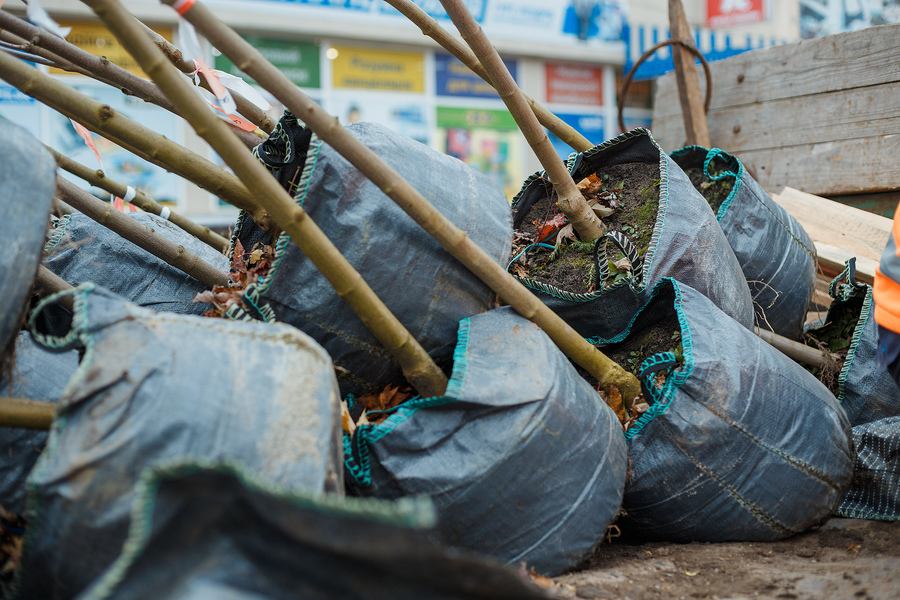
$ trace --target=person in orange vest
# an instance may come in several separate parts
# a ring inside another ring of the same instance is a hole
[[[874,317],[878,326],[878,350],[877,355],[879,371],[888,372],[897,384],[900,385],[900,246],[898,242],[900,238],[900,205],[899,203],[894,216],[891,234],[881,258],[880,264],[876,269],[874,282],[873,299],[875,304]]]

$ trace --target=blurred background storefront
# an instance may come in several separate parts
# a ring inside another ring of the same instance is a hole
[[[255,46],[305,92],[346,125],[359,120],[374,121],[464,161],[492,177],[512,197],[525,177],[540,168],[503,104],[490,87],[437,46],[384,0],[206,0],[206,4]],[[623,75],[645,49],[667,36],[667,0],[467,0],[467,5],[498,50],[521,88],[597,144],[618,135],[616,94]],[[859,25],[863,20],[892,18],[896,2],[855,0],[861,16],[838,18],[837,7],[853,13],[854,0],[833,3],[821,0],[682,0],[689,20],[697,32],[696,42],[707,57],[722,58],[754,47],[799,40],[803,21],[805,33]],[[110,176],[141,189],[208,224],[225,224],[234,219],[234,210],[203,191],[98,138],[97,145],[104,169]],[[66,119],[0,82],[0,115],[23,125],[44,141],[85,164],[96,166],[97,159]],[[212,153],[179,118],[81,76],[53,71],[55,76],[170,138],[210,157]],[[67,39],[94,54],[107,56],[123,66],[135,68],[113,38],[91,18],[85,6],[74,0],[43,0],[47,10],[72,31]],[[625,128],[651,125],[652,79],[672,67],[667,49],[646,63],[626,99]],[[174,10],[154,0],[127,0],[126,4],[132,12],[171,41],[179,25]],[[455,31],[437,0],[414,0],[448,30]],[[242,75],[231,62],[207,46],[207,63],[228,74]],[[8,0],[2,9],[24,15],[24,6],[16,0]],[[570,152],[562,142],[550,137],[562,157]]]

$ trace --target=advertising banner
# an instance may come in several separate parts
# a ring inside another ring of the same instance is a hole
[[[581,114],[565,114],[555,113],[559,118],[572,127],[590,141],[593,145],[597,145],[605,141],[604,130],[604,120],[601,115]],[[560,157],[565,158],[569,156],[573,151],[573,149],[557,137],[548,131],[548,136],[550,140]]]
[[[320,48],[316,44],[261,36],[246,36],[245,40],[253,46],[283,74],[295,84],[301,87],[312,88],[319,88],[321,84],[320,79]],[[249,82],[249,78],[243,73],[224,55],[219,54],[214,60],[214,68],[241,78]]]
[[[491,40],[533,40],[538,43],[561,46],[581,45],[585,42],[597,45],[621,43],[623,27],[626,21],[627,0],[464,0],[469,10]],[[418,33],[418,29],[395,9],[382,0],[250,0],[242,5],[262,5],[267,13],[276,17],[280,14],[299,16],[325,23],[332,22],[337,30],[348,23],[361,23],[374,27],[402,30]],[[438,0],[411,0],[446,28],[455,30]],[[230,9],[240,5],[236,0],[208,0],[207,4],[212,8],[219,6]]]
[[[102,169],[109,178],[144,192],[159,202],[177,204],[183,196],[183,183],[181,178],[149,163],[96,134],[92,134],[93,139],[102,161]],[[99,85],[75,86],[77,90],[109,106],[114,110],[166,137],[179,143],[178,117],[159,107],[125,95],[115,88]],[[91,168],[100,168],[93,152],[78,134],[69,120],[61,114],[51,111],[49,129],[49,145],[70,158]],[[70,176],[73,182],[85,189],[91,188],[85,181]],[[95,188],[106,200],[110,195]]]
[[[137,76],[148,78],[128,52],[104,26],[97,24],[62,20],[58,23],[64,27],[70,27],[72,30],[66,38],[66,41],[95,56],[106,56],[111,62]],[[173,40],[171,28],[151,28],[170,42]],[[50,68],[50,74],[73,74],[69,72],[55,68]]]
[[[463,97],[500,98],[492,86],[474,73],[466,66],[450,54],[442,53],[435,53],[436,94],[440,96]],[[513,78],[517,79],[517,61],[510,59],[502,59]]]
[[[721,28],[765,21],[768,17],[768,0],[707,0],[707,16],[706,25],[710,28]]]
[[[388,51],[346,46],[332,46],[337,53],[332,62],[333,88],[357,88],[388,91],[424,93],[424,55],[419,53]]]
[[[521,171],[523,140],[511,115],[506,110],[492,110],[438,107],[437,112],[437,149],[461,160],[486,174],[511,198],[517,193],[523,179]]]
[[[326,107],[329,113],[338,117],[342,125],[346,125],[359,121],[374,122],[385,126],[402,135],[409,137],[427,145],[429,141],[430,125],[427,118],[427,110],[423,101],[415,97],[389,94],[374,94],[363,92],[355,92],[351,94],[335,92]]]
[[[546,63],[545,68],[546,92],[547,103],[579,104],[593,106],[601,106],[603,102],[602,91],[603,68],[569,64]]]
[[[39,102],[15,88],[7,85],[0,84],[0,119],[6,119],[22,127],[38,139],[42,139],[41,132],[41,114],[42,106]]]

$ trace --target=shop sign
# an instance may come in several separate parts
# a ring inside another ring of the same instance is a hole
[[[764,21],[768,18],[767,0],[707,0],[707,18],[706,25],[710,28],[720,28]]]
[[[334,46],[337,56],[332,60],[333,88],[357,88],[386,91],[424,93],[424,56],[420,53],[415,53],[375,50],[366,48]]]
[[[594,106],[599,106],[603,104],[602,85],[603,70],[599,67],[548,63],[545,67],[546,93],[547,102],[552,103],[579,104]]]
[[[320,49],[316,44],[261,36],[248,36],[244,38],[284,75],[299,87],[320,88]],[[248,79],[228,58],[223,55],[215,56],[214,64],[215,68],[229,74]]]
[[[65,40],[81,49],[97,57],[106,56],[111,62],[137,76],[148,78],[137,63],[113,35],[103,26],[98,24],[63,21],[58,22],[62,27],[70,27],[71,31]],[[152,28],[155,32],[161,35],[168,41],[172,41],[172,30],[168,28]],[[51,67],[49,71],[52,74],[72,74],[71,72]]]
[[[451,55],[443,53],[435,53],[436,94],[443,96],[464,97],[498,98],[497,93],[491,85],[473,72],[466,66]],[[517,73],[517,61],[510,59],[503,59],[504,63],[515,80]]]
[[[504,130],[517,130],[517,124],[508,111],[501,110],[437,107],[437,126],[444,128],[477,129]]]

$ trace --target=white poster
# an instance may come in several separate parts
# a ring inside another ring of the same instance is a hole
[[[181,178],[138,157],[96,134],[91,134],[100,157],[104,173],[111,179],[144,192],[156,201],[178,205],[183,203],[184,185]],[[77,90],[109,106],[116,111],[176,143],[180,142],[178,131],[178,117],[161,108],[123,94],[119,90],[106,86],[74,85]],[[67,118],[52,110],[49,125],[49,145],[64,155],[93,169],[101,168],[94,153]],[[69,177],[83,189],[91,189],[90,185],[79,178]],[[108,194],[94,187],[91,192],[106,199]]]
[[[22,127],[37,138],[41,140],[41,104],[34,99],[11,86],[0,84],[0,118],[8,120]]]
[[[428,121],[426,106],[423,98],[411,95],[374,93],[361,90],[356,90],[351,93],[334,92],[325,108],[329,113],[338,117],[343,126],[359,121],[368,121],[383,125],[400,134],[411,138],[428,145],[431,128]]]
[[[800,18],[801,38],[806,39],[861,29],[882,24],[900,22],[900,0],[800,0]]]

